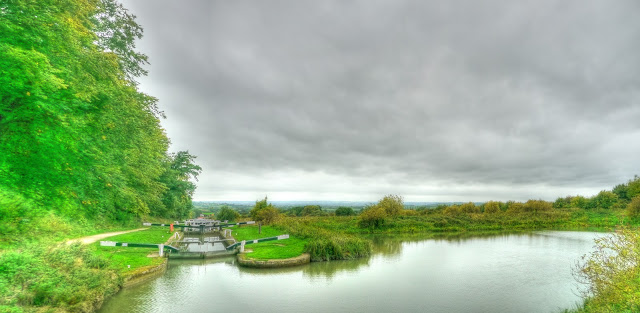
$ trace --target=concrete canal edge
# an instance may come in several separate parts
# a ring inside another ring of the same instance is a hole
[[[133,286],[148,280],[149,279],[162,275],[166,270],[168,262],[168,258],[163,258],[163,262],[159,265],[143,267],[136,270],[131,273],[124,276],[123,288],[125,288]]]
[[[258,260],[249,258],[246,253],[237,253],[237,258],[239,265],[246,267],[261,268],[276,268],[296,266],[310,263],[310,256],[308,253],[304,253],[300,256],[286,259],[278,259]]]

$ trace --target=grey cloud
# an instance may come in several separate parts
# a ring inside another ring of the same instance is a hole
[[[319,171],[338,179],[369,184],[370,188],[351,186],[353,192],[367,195],[390,187],[419,196],[447,196],[446,189],[419,186],[476,186],[473,193],[507,198],[510,190],[522,197],[530,189],[530,198],[543,189],[546,196],[556,187],[604,189],[630,178],[638,171],[637,155],[640,111],[640,58],[636,57],[640,42],[640,23],[635,15],[640,6],[636,1],[539,1],[528,3],[497,1],[179,1],[124,1],[139,18],[146,36],[138,46],[151,57],[150,76],[142,79],[141,88],[158,97],[169,118],[164,123],[176,149],[190,149],[205,168],[198,193],[208,194],[202,187],[223,189],[216,195],[222,197],[225,188],[242,189],[241,177],[297,174],[301,182]],[[303,191],[296,187],[274,183],[265,192]],[[222,174],[239,176],[233,187],[220,182]],[[298,184],[306,188],[330,192],[331,186],[316,184]],[[260,187],[246,182],[246,192]],[[489,186],[502,186],[507,191],[499,192]]]

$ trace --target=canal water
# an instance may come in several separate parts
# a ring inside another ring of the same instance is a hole
[[[572,274],[580,257],[593,250],[594,239],[607,235],[603,233],[546,231],[524,234],[510,234],[462,239],[422,239],[374,238],[374,254],[368,258],[346,261],[319,262],[293,268],[279,269],[253,269],[238,267],[234,257],[214,260],[171,260],[165,274],[142,284],[123,290],[104,305],[100,313],[131,312],[360,312],[560,312],[581,302],[578,290],[585,287],[578,284]]]

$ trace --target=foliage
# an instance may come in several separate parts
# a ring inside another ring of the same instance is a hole
[[[0,306],[30,308],[28,307],[55,308],[63,311],[82,312],[93,312],[107,296],[114,294],[119,288],[120,281],[113,271],[107,268],[109,263],[104,259],[92,253],[88,247],[79,244],[50,246],[48,243],[29,244],[19,249],[13,249],[0,254]]]
[[[488,214],[492,214],[501,212],[499,203],[494,201],[490,201],[484,204],[484,213]]]
[[[587,209],[589,205],[589,200],[586,198],[582,196],[576,196],[571,199],[571,204],[570,202],[571,207],[573,207],[583,209]]]
[[[640,195],[639,195],[635,197],[634,197],[628,205],[627,208],[627,215],[632,218],[636,218],[640,217]]]
[[[582,261],[578,264],[576,274],[577,278],[589,287],[582,294],[589,298],[578,312],[636,312],[640,310],[640,269],[640,234],[636,229],[623,228],[610,235],[596,239],[595,251],[582,257]]]
[[[326,214],[319,205],[306,205],[308,206],[304,206],[299,215],[302,216],[319,216],[326,215]]]
[[[382,206],[378,205],[374,205],[365,208],[359,216],[359,220],[358,225],[362,228],[372,228],[370,229],[381,228],[385,224],[387,217],[387,211]]]
[[[278,219],[279,215],[279,211],[271,204],[267,202],[267,196],[262,200],[258,200],[254,206],[249,213],[252,219],[255,221],[264,222],[262,223],[268,224],[272,223]]]
[[[355,214],[354,210],[350,207],[341,206],[336,209],[335,214],[337,216],[351,216],[355,215]]]
[[[194,163],[195,156],[189,154],[188,151],[179,151],[181,152],[169,154],[165,162],[165,171],[159,180],[167,187],[162,197],[162,204],[153,213],[154,215],[171,218],[186,218],[189,212],[192,208],[192,197],[196,187],[192,180],[196,180],[202,169]]]
[[[443,213],[447,215],[453,216],[458,215],[462,213],[462,211],[458,205],[452,205],[445,208],[444,207]]]
[[[480,208],[476,206],[475,205],[473,202],[470,202],[460,205],[460,211],[464,213],[478,213],[480,212]]]
[[[306,245],[306,251],[310,254],[311,260],[316,261],[340,260],[347,259],[351,259],[370,255],[371,247],[371,243],[363,239],[349,236],[329,236],[331,237],[314,238]]]
[[[542,200],[529,200],[524,203],[523,208],[524,212],[540,212],[551,211],[553,208],[552,203]]]
[[[377,206],[381,207],[385,212],[387,216],[396,216],[401,213],[404,209],[403,200],[401,196],[393,195],[386,195],[378,202]]]
[[[600,192],[591,200],[596,208],[609,209],[611,209],[618,201],[618,196],[614,193],[610,191],[606,191],[604,190]]]
[[[30,203],[31,207],[54,209],[59,216],[127,221],[134,217],[148,214],[184,216],[184,204],[190,202],[190,192],[184,192],[178,207],[166,195],[174,194],[175,180],[167,173],[172,155],[166,156],[168,140],[159,123],[160,116],[155,99],[137,90],[135,78],[145,73],[142,67],[147,58],[134,50],[134,40],[141,36],[142,30],[131,15],[114,0],[81,0],[39,1],[17,0],[2,3],[0,14],[0,141],[0,190],[12,190],[2,198],[14,197],[10,202]]]
[[[217,215],[219,220],[224,221],[226,220],[230,222],[235,221],[240,215],[238,212],[228,206],[223,206],[220,210]]]

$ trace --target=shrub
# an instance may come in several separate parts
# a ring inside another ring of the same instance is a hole
[[[218,215],[218,219],[222,221],[226,220],[232,222],[230,221],[235,221],[240,215],[239,213],[232,209],[227,206],[223,206],[219,212]]]
[[[526,212],[543,212],[552,210],[552,204],[553,203],[542,200],[528,200],[523,206],[523,210]]]
[[[335,214],[337,216],[350,216],[355,215],[355,214],[354,210],[350,207],[346,207],[342,206],[336,209]]]
[[[393,195],[388,195],[379,201],[377,205],[384,209],[388,216],[396,216],[400,214],[404,209],[403,200],[401,196]]]
[[[636,230],[624,228],[608,236],[596,239],[595,251],[583,257],[581,262],[577,264],[575,275],[579,280],[589,287],[583,291],[583,295],[589,298],[583,311],[592,312],[638,312],[640,308],[640,267],[640,249],[636,248],[640,245],[640,233]]]
[[[627,215],[632,218],[636,218],[640,217],[640,195],[636,196],[636,198],[635,196],[627,206]]]
[[[510,202],[509,204],[506,212],[509,213],[517,213],[524,212],[524,206],[522,203],[518,202]]]
[[[271,204],[267,202],[267,196],[262,200],[256,201],[256,203],[249,213],[251,217],[254,221],[258,221],[267,224],[273,223],[279,217],[279,213],[277,209]]]
[[[332,236],[330,237],[316,238],[311,240],[307,245],[305,249],[313,261],[325,261],[332,260],[351,259],[370,255],[371,250],[371,246],[370,242],[362,239],[350,236]]]
[[[477,207],[475,205],[473,202],[467,202],[469,203],[465,203],[460,206],[460,211],[464,213],[479,213],[480,211],[481,210]]]
[[[490,202],[485,203],[484,208],[484,213],[488,214],[492,214],[500,212],[500,207],[498,202],[492,201],[488,201]]]
[[[362,211],[359,217],[358,225],[362,228],[379,228],[383,226],[386,222],[387,216],[387,212],[382,206],[378,205],[374,205],[366,208]]]
[[[452,205],[447,207],[446,207],[443,212],[444,214],[452,216],[458,215],[462,213],[462,211],[458,205]]]

